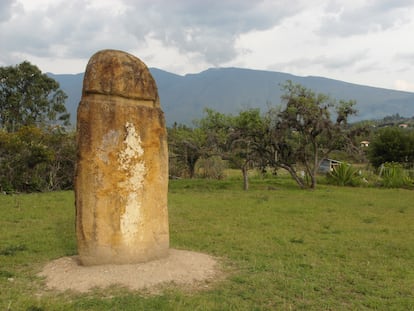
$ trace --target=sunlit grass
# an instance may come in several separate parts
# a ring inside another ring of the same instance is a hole
[[[175,180],[170,182],[169,205],[171,247],[208,253],[221,258],[228,277],[202,291],[193,293],[175,288],[168,289],[158,296],[148,296],[142,293],[133,293],[123,290],[105,290],[79,295],[69,293],[58,294],[44,290],[44,282],[35,275],[48,260],[76,253],[73,192],[63,192],[0,197],[0,310],[27,310],[30,306],[34,310],[296,310],[412,310],[414,306],[414,236],[413,232],[414,206],[414,191],[399,189],[353,188],[320,185],[316,191],[302,191],[286,177],[266,178],[252,177],[249,191],[242,191],[242,179],[235,174],[222,181],[196,180]]]

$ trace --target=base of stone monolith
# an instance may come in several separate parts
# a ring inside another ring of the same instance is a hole
[[[172,283],[176,286],[190,287],[191,289],[204,288],[208,287],[211,282],[221,279],[222,273],[217,259],[206,254],[182,250],[170,249],[169,255],[165,258],[144,263],[120,265],[111,264],[95,266],[84,266],[80,264],[78,256],[59,258],[48,263],[38,275],[44,277],[47,288],[52,290],[63,291],[69,290],[77,292],[87,292],[94,289],[99,288],[103,289],[115,285],[125,287],[131,290],[144,290],[153,292],[161,286]]]

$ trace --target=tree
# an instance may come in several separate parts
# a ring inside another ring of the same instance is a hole
[[[261,116],[259,109],[249,109],[240,112],[238,115],[232,118],[232,127],[228,137],[229,155],[227,156],[232,163],[241,169],[243,177],[243,189],[247,191],[249,187],[248,176],[248,171],[250,167],[259,167],[264,168],[267,163],[265,160],[266,156],[265,154],[267,149],[265,137],[265,132],[267,127],[265,123],[265,119]]]
[[[168,129],[168,139],[170,158],[170,172],[174,175],[184,175],[179,172],[186,171],[188,176],[192,179],[195,175],[195,170],[197,161],[202,158],[206,159],[215,156],[222,156],[223,151],[226,147],[228,131],[229,131],[229,117],[211,109],[205,109],[203,118],[194,121],[194,127],[190,127],[183,125],[176,124],[171,128]]]
[[[286,107],[282,110],[271,109],[268,114],[271,140],[268,145],[272,149],[269,153],[273,158],[269,158],[269,163],[287,170],[302,189],[308,186],[312,188],[316,188],[316,175],[321,161],[333,150],[348,142],[346,133],[348,117],[356,113],[354,101],[340,101],[338,105],[325,94],[315,94],[313,91],[291,81],[287,81],[281,88],[286,92],[281,98]],[[298,165],[302,166],[304,173],[300,175]],[[332,119],[332,113],[336,113],[336,118]],[[309,179],[305,180],[306,175]]]
[[[205,156],[222,156],[223,151],[228,149],[228,136],[232,129],[232,116],[223,114],[212,109],[204,109],[204,117],[201,119],[195,121],[195,125],[202,131],[205,136]]]
[[[195,167],[197,160],[205,154],[205,145],[206,137],[204,132],[199,128],[193,128],[183,125],[174,124],[174,127],[168,129],[169,158],[170,166],[170,175],[179,176],[186,176],[193,178],[195,174]]]
[[[69,125],[69,115],[66,110],[64,103],[67,96],[59,87],[58,82],[44,74],[34,65],[26,61],[16,66],[0,67],[0,128],[8,132],[12,132],[17,131],[20,127],[25,126],[49,124],[59,123],[65,125]]]
[[[51,153],[51,157],[47,164],[47,174],[44,179],[48,181],[47,190],[62,190],[73,189],[74,171],[76,160],[76,133],[73,131],[67,132],[63,127],[57,126],[45,131],[45,141]]]
[[[244,190],[248,190],[248,172],[249,168],[261,166],[263,157],[262,152],[264,143],[263,134],[265,128],[264,121],[259,109],[249,109],[242,111],[236,116],[230,115],[226,115],[210,109],[205,109],[205,117],[197,122],[206,136],[206,156],[218,156],[230,162],[232,166],[241,169],[243,176],[243,186]]]
[[[414,132],[396,127],[386,127],[378,131],[370,144],[368,152],[368,157],[372,165],[377,168],[387,162],[397,162],[403,164],[410,164],[414,163]]]

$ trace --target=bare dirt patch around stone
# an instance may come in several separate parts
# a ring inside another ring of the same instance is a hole
[[[220,274],[218,260],[208,255],[190,251],[170,249],[169,256],[165,258],[144,263],[135,264],[115,265],[84,266],[80,265],[77,256],[67,257],[63,257],[52,261],[46,265],[39,275],[45,278],[47,288],[60,291],[70,290],[84,293],[96,288],[106,288],[110,286],[117,285],[125,287],[131,290],[150,290],[164,284],[172,283],[176,285],[189,286],[195,286],[205,281],[212,281]]]

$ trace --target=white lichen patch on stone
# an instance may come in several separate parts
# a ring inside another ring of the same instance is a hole
[[[119,169],[123,171],[128,175],[127,179],[119,184],[119,187],[126,190],[127,195],[124,214],[121,216],[120,223],[121,231],[124,241],[128,246],[134,240],[139,229],[140,217],[140,212],[142,204],[142,196],[144,179],[146,174],[146,167],[144,161],[141,159],[144,153],[141,143],[142,143],[140,137],[137,133],[133,124],[127,122],[125,126],[127,134],[124,141],[125,148],[120,153],[118,159]]]
[[[140,136],[136,133],[136,129],[132,123],[127,122],[125,126],[127,134],[123,143],[127,146],[120,153],[118,159],[120,165],[122,169],[127,170],[132,160],[132,159],[140,157],[145,153],[141,145],[141,140]]]

